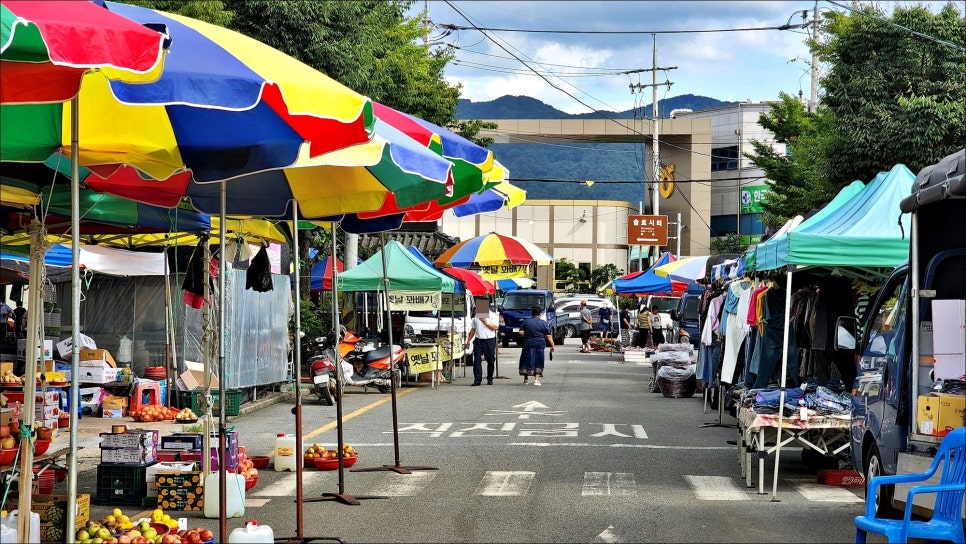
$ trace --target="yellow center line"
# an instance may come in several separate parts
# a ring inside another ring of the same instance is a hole
[[[392,400],[392,395],[387,395],[379,400],[364,406],[346,415],[343,415],[343,422],[351,419],[371,410]],[[332,421],[302,436],[303,442],[306,440],[337,427],[338,421]],[[411,387],[401,391],[397,391],[396,398],[418,391],[419,387]],[[266,455],[270,457],[274,457],[274,448]]]

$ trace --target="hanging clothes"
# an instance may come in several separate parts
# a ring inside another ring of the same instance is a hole
[[[200,240],[190,258],[181,289],[185,291],[182,299],[184,303],[194,309],[201,309],[205,301],[204,296],[204,280],[205,240]],[[217,276],[218,262],[216,259],[212,258],[209,263],[209,293],[214,291],[214,285],[211,279]]]
[[[738,317],[738,308],[742,295],[752,287],[752,282],[746,278],[738,281],[732,282],[729,287],[724,306],[726,321],[725,325],[724,352],[722,364],[721,382],[730,385],[735,383],[735,374],[739,357],[743,351],[742,347],[747,333],[747,326],[744,322],[744,316]]]
[[[273,290],[273,285],[271,273],[271,265],[268,253],[266,248],[263,245],[260,250],[252,260],[246,274],[246,290],[251,289],[257,292],[268,292]]]

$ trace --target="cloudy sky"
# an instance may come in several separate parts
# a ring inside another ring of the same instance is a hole
[[[807,29],[728,31],[802,24],[802,11],[807,9],[810,22],[815,1],[512,1],[418,0],[413,7],[417,12],[427,6],[434,28],[430,43],[455,47],[456,61],[447,66],[446,79],[463,84],[463,98],[484,102],[507,94],[531,96],[571,114],[599,110],[622,111],[652,103],[652,87],[638,88],[637,84],[652,85],[652,72],[622,73],[652,67],[656,31],[657,67],[671,69],[658,71],[658,99],[687,94],[706,96],[722,100],[774,100],[780,92],[810,97],[810,54],[806,45]],[[577,31],[581,33],[543,33],[475,30],[486,29],[549,30]],[[819,10],[842,9],[826,1],[820,1]],[[443,25],[471,28],[451,29]]]

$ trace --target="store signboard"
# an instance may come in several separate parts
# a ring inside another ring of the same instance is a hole
[[[389,291],[389,303],[392,311],[415,310],[435,310],[440,308],[441,300],[441,293],[437,291]]]
[[[500,265],[494,265],[482,266],[479,272],[482,277],[487,280],[522,278],[530,277],[529,265],[502,264]]]
[[[668,242],[668,217],[665,215],[628,215],[627,236],[627,244],[632,245],[665,246]]]
[[[770,189],[770,185],[763,185],[742,187],[740,194],[740,214],[757,213],[763,212],[762,205],[767,199],[767,194]]]

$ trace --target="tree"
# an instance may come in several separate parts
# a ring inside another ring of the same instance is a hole
[[[712,254],[737,254],[744,253],[747,249],[747,244],[743,243],[740,235],[733,233],[727,235],[711,239],[711,250]]]
[[[822,83],[825,92],[817,113],[808,113],[799,101],[784,93],[768,114],[759,116],[759,125],[775,133],[775,140],[788,148],[783,155],[764,142],[752,141],[753,153],[744,154],[774,182],[767,202],[763,204],[763,222],[776,227],[795,215],[804,214],[829,202],[841,188],[855,180],[866,181],[902,162],[914,172],[963,147],[966,137],[966,55],[963,50],[966,22],[950,3],[936,15],[921,7],[905,8],[897,7],[890,18],[869,6],[858,8],[850,15],[837,12],[827,12],[823,23],[824,43],[811,43],[811,47],[830,68]],[[926,39],[923,35],[932,36],[941,41]]]
[[[221,0],[128,0],[126,3],[156,10],[180,15],[207,22],[219,26],[228,27],[232,18],[232,13],[226,10],[224,4]]]
[[[564,282],[565,290],[573,290],[584,278],[584,272],[580,270],[578,266],[564,257],[555,261],[554,266],[554,276],[555,280]]]
[[[624,271],[612,263],[608,263],[597,267],[591,271],[590,278],[590,282],[595,292],[612,280],[621,276],[624,275]]]

